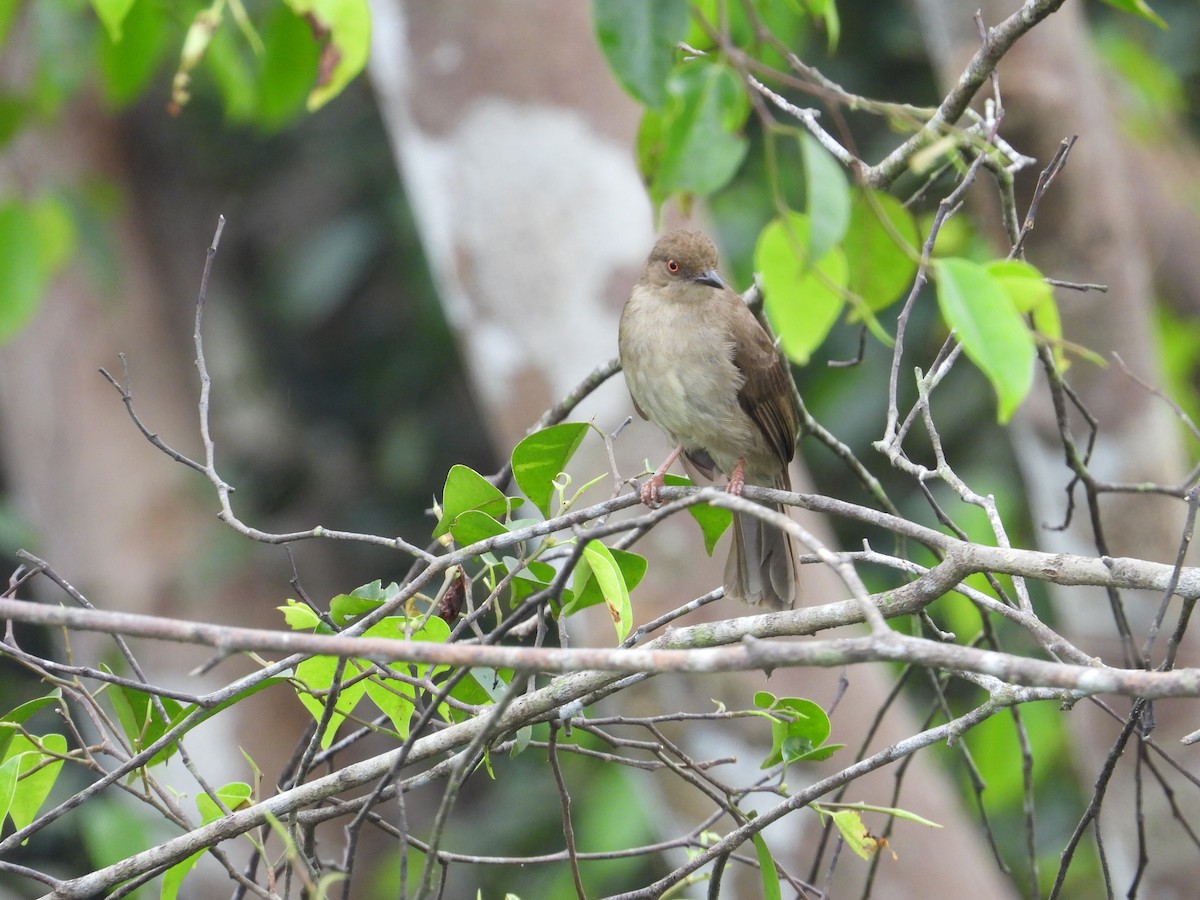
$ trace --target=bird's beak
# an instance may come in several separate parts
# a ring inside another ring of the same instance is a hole
[[[704,270],[701,274],[697,275],[694,280],[699,283],[704,284],[719,289],[724,289],[725,285],[718,273],[713,269],[709,268]]]

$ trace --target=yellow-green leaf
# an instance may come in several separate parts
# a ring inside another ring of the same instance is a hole
[[[761,832],[755,832],[752,837],[759,865],[764,900],[781,900],[781,893],[778,873],[773,858]]]
[[[581,443],[589,426],[585,423],[561,423],[540,430],[529,435],[519,442],[512,452],[511,460],[514,479],[522,491],[547,519],[551,514],[550,503],[555,490],[555,481]]]
[[[318,80],[309,95],[307,106],[310,111],[315,111],[341,92],[364,68],[369,54],[370,40],[370,14],[367,0],[287,0],[288,5],[299,14],[309,19],[319,40],[325,40],[321,53]]]
[[[125,18],[134,3],[134,0],[91,0],[93,8],[108,32],[110,38],[114,43],[122,40],[122,31]]]
[[[10,758],[18,758],[17,779],[8,812],[15,828],[21,829],[33,822],[53,787],[63,765],[63,760],[54,758],[67,752],[67,741],[63,735],[52,733],[39,737],[40,747],[24,735],[15,735],[8,750]]]
[[[448,473],[443,492],[442,515],[433,533],[434,538],[440,537],[448,532],[459,515],[468,510],[479,510],[495,518],[499,518],[523,502],[521,498],[506,498],[502,492],[480,474],[463,465],[454,465]]]
[[[800,213],[790,213],[769,223],[759,236],[755,251],[755,267],[761,278],[766,312],[780,339],[781,348],[789,358],[799,364],[806,363],[815,349],[823,343],[845,305],[844,292],[848,276],[847,259],[840,248],[833,248],[812,265],[807,255],[809,219]]]
[[[1117,9],[1148,21],[1163,29],[1168,27],[1165,21],[1155,12],[1151,8],[1145,0],[1103,0],[1109,5]]]
[[[275,607],[284,614],[286,624],[294,630],[309,630],[317,628],[320,624],[320,617],[306,604],[289,598],[284,606]]]
[[[846,236],[850,218],[851,200],[849,183],[842,165],[809,132],[802,132],[800,138],[806,191],[805,205],[809,219],[808,258],[818,260],[831,249],[841,244]]]
[[[619,642],[624,640],[631,629],[632,612],[628,586],[612,550],[598,540],[590,540],[584,547],[583,556],[576,568],[573,584],[575,596],[581,597],[590,580],[594,581],[612,618]]]
[[[1009,420],[1032,386],[1035,348],[1031,331],[999,283],[983,266],[963,258],[950,258],[934,261],[938,302],[947,324],[954,329],[967,355],[991,382],[998,399],[998,419],[1003,423]]]
[[[855,192],[851,206],[849,223],[843,248],[848,264],[848,289],[863,299],[869,309],[879,311],[894,302],[910,288],[917,269],[916,248],[919,239],[916,224],[911,213],[895,198],[882,193],[860,189]]]

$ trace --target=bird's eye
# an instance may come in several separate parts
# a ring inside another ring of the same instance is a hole
[[[666,264],[667,268],[670,273],[675,274],[680,271],[680,266],[677,261],[673,259],[669,259]]]

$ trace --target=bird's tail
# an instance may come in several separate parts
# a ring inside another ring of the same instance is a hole
[[[733,539],[724,574],[725,595],[748,605],[767,606],[776,609],[789,609],[793,607],[798,593],[799,579],[794,542],[789,534],[755,516],[734,513],[732,527]],[[774,486],[779,489],[790,490],[790,481],[786,469]],[[762,504],[776,511],[784,511],[783,507],[777,504]]]

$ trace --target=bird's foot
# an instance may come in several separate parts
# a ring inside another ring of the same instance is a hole
[[[640,490],[640,497],[643,504],[652,509],[662,506],[662,501],[659,495],[659,489],[663,486],[665,481],[664,477],[665,473],[683,451],[682,446],[677,446],[658,468]]]
[[[729,478],[726,491],[733,496],[741,496],[745,484],[744,469],[745,462],[744,458],[740,458]]]
[[[655,473],[640,487],[640,498],[642,503],[649,508],[655,509],[662,505],[662,501],[659,495],[659,489],[664,485],[664,476],[660,473]]]

